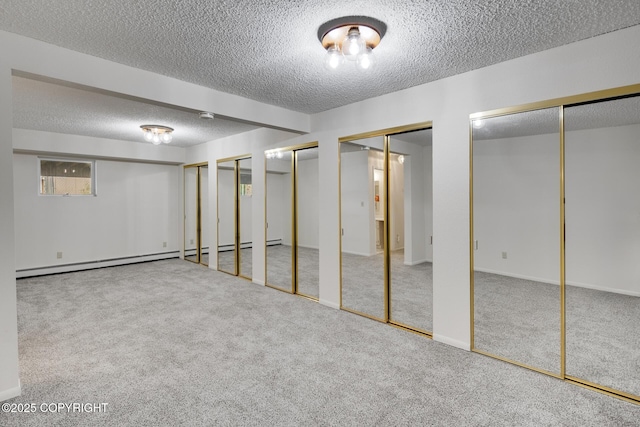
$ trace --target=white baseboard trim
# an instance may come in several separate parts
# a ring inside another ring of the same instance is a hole
[[[349,251],[343,251],[345,250],[341,251],[346,254],[361,256],[368,257],[373,256],[378,254],[376,253],[370,254],[366,253],[362,253]]]
[[[558,285],[559,287],[559,281],[546,279],[547,278],[542,278],[531,276],[510,273],[499,271],[488,269],[479,268],[475,268],[475,272],[476,271],[510,277],[526,280],[534,281],[542,283]]]
[[[261,286],[265,286],[265,281],[263,280],[256,279],[252,279],[252,281],[253,283]]]
[[[436,341],[455,347],[463,350],[470,351],[470,343],[464,342],[457,340],[441,335],[437,334],[433,334],[432,338],[435,342]]]
[[[98,260],[83,262],[66,264],[55,266],[49,266],[16,270],[16,278],[22,278],[61,273],[79,271],[107,267],[117,266],[143,262],[167,259],[179,258],[181,252],[177,251],[134,256],[102,260]]]
[[[568,281],[567,280],[566,285],[607,292],[631,296],[640,297],[640,292],[631,291],[622,289],[612,288],[578,282]],[[556,285],[559,286],[559,281],[555,281],[531,276],[521,275],[486,269],[476,268],[475,271],[478,271],[493,274],[527,280]]]
[[[20,383],[17,387],[11,388],[6,390],[0,391],[0,402],[17,397],[21,395],[21,386]]]
[[[338,310],[340,309],[340,305],[336,303],[320,299],[319,302],[322,305]]]
[[[319,247],[317,246],[313,246],[298,244],[298,247],[304,248],[311,249],[319,250]]]
[[[404,265],[411,266],[413,266],[427,262],[432,262],[432,260],[427,259],[423,259],[421,260],[417,260],[410,262],[404,262]]]
[[[640,297],[640,292],[631,291],[622,289],[610,288],[595,285],[587,284],[576,282],[566,282],[566,285],[578,287],[595,290],[599,291],[608,292],[625,295],[629,296]]]

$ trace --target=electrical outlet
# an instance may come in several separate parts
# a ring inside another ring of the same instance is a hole
[[[57,259],[62,259],[63,255],[63,252],[57,252]]]
[[[165,247],[166,249],[167,245],[167,242],[165,242],[167,241],[163,242],[163,247]]]
[[[503,250],[502,255],[502,259],[507,259],[507,252],[504,252]]]

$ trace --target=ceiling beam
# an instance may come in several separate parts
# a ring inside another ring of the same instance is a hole
[[[4,31],[0,31],[0,50],[15,74],[25,76],[38,76],[42,79],[66,82],[70,84],[127,97],[147,100],[161,104],[196,111],[208,111],[220,116],[265,127],[301,133],[310,133],[310,116],[305,114],[223,92],[81,53]]]

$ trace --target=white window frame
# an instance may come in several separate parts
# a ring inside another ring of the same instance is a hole
[[[97,197],[97,163],[95,159],[75,158],[70,158],[66,157],[62,158],[54,157],[39,157],[37,159],[37,195],[45,197]],[[91,194],[46,194],[41,192],[41,176],[42,178],[41,169],[42,161],[68,162],[77,163],[87,163],[91,165]]]

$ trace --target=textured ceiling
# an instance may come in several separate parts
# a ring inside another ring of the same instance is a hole
[[[634,25],[640,24],[640,2],[636,0],[603,1],[599,0],[422,0],[356,0],[346,1],[253,0],[221,1],[183,0],[121,0],[99,1],[75,0],[3,0],[0,4],[0,29],[16,33],[88,54],[300,112],[314,113],[417,85]],[[384,21],[388,27],[387,33],[375,52],[378,59],[377,67],[366,75],[357,72],[350,63],[330,74],[323,66],[324,52],[317,39],[317,29],[323,22],[345,15],[368,15]]]
[[[148,143],[144,140],[140,126],[144,124],[152,124],[168,126],[174,128],[172,146],[186,147],[258,128],[255,126],[223,119],[218,117],[213,120],[203,120],[198,117],[198,112],[181,110],[137,100],[126,99],[100,92],[30,79],[24,77],[12,76],[13,94],[13,124],[15,128],[46,131]]]

